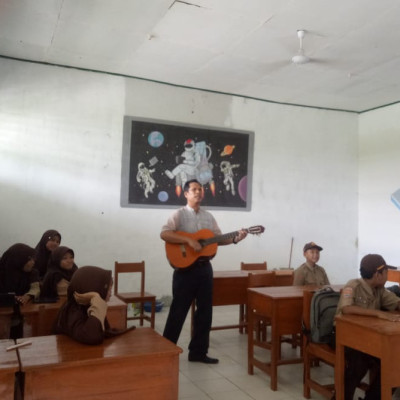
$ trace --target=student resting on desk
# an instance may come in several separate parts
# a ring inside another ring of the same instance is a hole
[[[383,311],[387,310],[391,311],[400,310],[400,299],[393,293],[384,288],[387,278],[387,270],[395,267],[388,266],[382,256],[375,254],[368,254],[361,260],[360,267],[361,279],[354,279],[349,281],[342,290],[340,299],[337,310],[337,315],[344,314],[351,314],[376,317],[393,321],[400,321],[400,315]],[[345,348],[345,355],[346,366],[345,373],[345,400],[352,400],[356,388],[369,370],[373,370],[372,378],[364,400],[377,400],[381,399],[380,379],[380,360],[372,356],[350,348]]]
[[[40,294],[39,275],[37,271],[33,268],[35,263],[35,257],[36,253],[34,249],[25,244],[17,243],[10,247],[3,255],[0,260],[0,293],[14,292],[16,295],[16,299],[19,304],[23,305],[29,302],[34,298],[38,298]]]
[[[57,231],[52,229],[44,232],[40,240],[36,246],[36,256],[35,269],[39,271],[40,280],[42,280],[47,272],[47,268],[51,253],[55,249],[60,245],[61,239],[61,234]]]
[[[58,246],[51,254],[46,274],[43,280],[41,291],[41,297],[46,297],[55,298],[59,296],[66,296],[68,287],[73,275],[78,268],[74,262],[74,253],[72,249],[64,246]]]
[[[114,336],[135,328],[134,327],[121,331],[111,329],[106,317],[107,309],[107,302],[110,298],[113,283],[111,271],[92,266],[85,266],[78,269],[74,274],[68,287],[67,294],[67,300],[60,310],[57,317],[55,325],[55,333],[68,335],[75,340],[82,343],[95,345],[103,342],[104,338]]]
[[[306,262],[304,263],[294,271],[294,278],[293,285],[299,286],[308,285],[316,285],[321,286],[330,284],[328,277],[323,267],[316,264],[319,260],[320,256],[320,251],[324,250],[314,242],[309,242],[311,243],[306,243],[303,249],[303,253],[306,260]]]
[[[211,364],[218,364],[218,359],[207,356],[209,344],[209,337],[212,324],[213,271],[212,266],[208,258],[199,257],[193,264],[186,268],[176,268],[173,274],[173,297],[164,331],[163,336],[176,344],[179,337],[188,312],[193,301],[197,303],[193,323],[193,336],[189,346],[189,361]],[[183,187],[184,195],[187,201],[187,205],[175,211],[162,228],[160,236],[164,241],[175,244],[185,244],[199,253],[202,245],[196,240],[176,231],[194,233],[202,229],[209,229],[216,235],[220,235],[221,231],[212,214],[199,207],[203,197],[203,187],[197,180],[188,180]],[[248,233],[241,229],[236,236],[226,240],[218,245],[235,244],[244,239]]]

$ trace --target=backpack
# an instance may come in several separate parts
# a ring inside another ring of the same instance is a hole
[[[334,325],[334,319],[340,296],[340,292],[336,292],[330,287],[326,287],[315,292],[311,300],[310,317],[310,333],[312,342],[319,343],[333,344],[335,340]]]

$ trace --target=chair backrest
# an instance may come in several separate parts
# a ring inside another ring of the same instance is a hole
[[[294,271],[292,270],[286,269],[288,270],[277,270],[276,273],[276,282],[275,286],[291,286],[293,285],[294,277]]]
[[[124,273],[141,273],[140,288],[141,294],[143,295],[145,291],[145,261],[138,262],[124,263],[120,263],[116,261],[114,271],[114,294],[118,294],[119,274]]]
[[[241,262],[241,270],[267,270],[267,262],[265,261],[262,263],[247,263]]]
[[[248,276],[248,287],[251,288],[275,286],[275,271],[262,271],[264,272],[249,273]]]
[[[388,269],[387,278],[387,280],[391,282],[395,282],[400,283],[400,271],[398,270],[394,270]]]

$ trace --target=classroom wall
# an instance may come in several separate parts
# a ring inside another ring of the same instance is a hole
[[[369,112],[361,115],[359,119],[359,221],[360,258],[369,253],[377,253],[382,255],[386,262],[396,266],[400,266],[400,255],[397,247],[400,239],[400,198],[399,193],[394,193],[400,189],[400,179],[399,175],[400,165],[399,149],[400,145],[400,105],[397,104]]]
[[[324,247],[320,262],[327,270],[333,283],[341,283],[357,275],[358,195],[358,115],[350,113],[282,105],[236,97],[187,89],[129,78],[65,68],[0,59],[0,218],[0,253],[4,252],[14,242],[23,242],[35,246],[45,229],[54,228],[62,233],[62,243],[75,249],[77,265],[96,265],[111,269],[115,260],[123,261],[146,260],[147,288],[160,297],[171,294],[171,269],[166,261],[163,243],[159,237],[160,228],[172,210],[120,208],[121,157],[124,115],[255,132],[252,204],[251,211],[212,211],[224,233],[259,224],[266,226],[265,233],[258,237],[250,237],[238,245],[221,247],[213,261],[214,269],[238,269],[241,261],[253,262],[267,260],[269,268],[298,267],[303,261],[302,250],[304,243],[312,240]]]

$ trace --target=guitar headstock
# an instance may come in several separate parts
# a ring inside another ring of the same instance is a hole
[[[265,228],[264,227],[260,225],[255,225],[257,226],[253,226],[247,229],[247,232],[250,234],[254,234],[258,235],[264,232]]]

